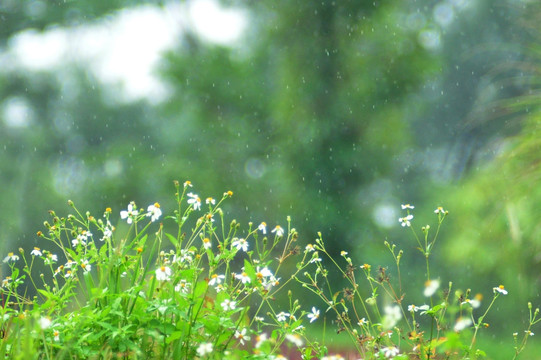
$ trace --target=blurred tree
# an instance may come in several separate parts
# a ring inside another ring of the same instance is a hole
[[[87,71],[68,59],[60,67],[47,70],[29,70],[15,64],[7,51],[15,36],[21,31],[30,29],[45,31],[55,27],[81,25],[112,13],[119,8],[141,1],[57,1],[53,2],[20,0],[0,2],[0,42],[2,69],[0,73],[0,185],[3,190],[0,205],[0,238],[4,239],[1,251],[12,251],[27,242],[27,246],[37,245],[36,230],[43,230],[43,222],[47,217],[47,209],[68,210],[63,205],[69,197],[80,205],[100,213],[106,205],[119,208],[142,193],[148,194],[149,184],[159,187],[154,178],[140,179],[145,164],[159,162],[152,146],[148,118],[153,114],[148,104],[141,103],[123,104],[107,98],[108,93],[102,90],[101,84]],[[45,62],[41,54],[34,54],[36,63]]]
[[[98,87],[92,88],[93,80],[89,81],[83,73],[74,69],[71,80],[75,80],[81,95],[73,99],[65,99],[54,77],[44,74],[33,74],[29,77],[21,74],[5,79],[0,89],[0,97],[5,98],[4,106],[15,121],[14,107],[24,106],[29,123],[17,126],[0,123],[0,141],[3,147],[0,157],[0,181],[4,189],[0,206],[0,235],[9,241],[3,245],[22,246],[20,238],[33,237],[37,230],[42,230],[49,209],[55,209],[61,212],[67,210],[66,202],[68,197],[82,206],[99,214],[103,212],[105,206],[111,205],[118,209],[137,197],[144,199],[150,185],[162,188],[163,183],[155,184],[155,178],[142,177],[141,167],[159,157],[152,150],[152,143],[148,123],[144,121],[148,109],[142,104],[109,107],[104,104],[102,94]],[[36,246],[37,237],[31,243]]]
[[[357,251],[366,250],[371,241],[361,235],[373,233],[372,208],[361,197],[368,187],[382,177],[395,179],[399,171],[394,160],[404,149],[413,145],[407,122],[401,116],[408,94],[421,86],[438,69],[438,61],[416,42],[417,33],[406,28],[399,20],[410,10],[401,2],[393,1],[382,3],[349,2],[340,7],[333,1],[306,3],[284,1],[240,2],[250,10],[251,25],[246,47],[226,48],[202,42],[192,33],[188,33],[177,51],[169,54],[165,77],[175,90],[175,95],[166,106],[163,147],[170,161],[177,154],[196,154],[178,161],[184,166],[193,167],[192,181],[214,187],[238,189],[241,197],[237,204],[245,204],[253,220],[284,225],[285,214],[289,214],[309,242],[319,229],[336,243],[337,251],[354,247]]]
[[[541,64],[539,45],[541,38],[538,25],[541,14],[541,7],[536,2],[527,6],[522,20],[509,36],[515,40],[511,46],[500,48],[499,57],[509,59],[499,63],[488,73],[485,85],[488,89],[482,92],[474,111],[468,116],[465,128],[469,131],[485,133],[488,140],[473,154],[472,170],[456,187],[437,190],[445,193],[446,202],[454,211],[450,231],[453,240],[446,245],[450,266],[461,272],[478,274],[480,280],[473,283],[477,288],[488,287],[502,280],[518,300],[505,305],[506,315],[525,311],[527,300],[539,304],[539,291],[541,287],[541,243],[539,239],[541,210],[538,205],[541,195],[537,182],[541,177],[541,169],[539,165],[539,150],[541,146],[539,134],[541,104],[539,100]],[[463,262],[466,258],[471,265],[461,268],[456,265]],[[481,96],[487,91],[493,93],[489,98]],[[486,163],[487,153],[494,159]]]

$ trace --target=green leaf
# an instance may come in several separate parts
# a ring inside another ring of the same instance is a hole
[[[203,280],[204,281],[198,281],[196,284],[193,292],[196,299],[203,298],[203,296],[206,292],[208,288],[208,284],[207,282]]]
[[[251,278],[252,282],[255,282],[257,279],[255,270],[251,264],[247,259],[244,259],[244,272]]]
[[[169,336],[175,332],[177,330],[175,326],[170,323],[162,323],[158,329],[164,334],[168,336]]]
[[[98,321],[97,324],[101,326],[103,328],[114,332],[115,331],[118,329],[116,328],[109,323],[107,322],[102,321]]]
[[[486,353],[482,350],[478,349],[476,351],[476,356],[486,357]]]
[[[173,331],[166,339],[166,343],[169,344],[174,341],[183,337],[184,332],[180,331]]]
[[[437,314],[440,309],[442,309],[443,306],[440,304],[439,304],[430,309],[425,311],[424,313],[429,314],[427,315],[433,316]]]
[[[161,326],[161,322],[160,321],[156,319],[151,319],[149,323],[149,327],[158,328]]]
[[[165,233],[166,236],[174,246],[177,246],[178,244],[177,238],[172,235],[168,233]]]
[[[54,294],[48,291],[41,289],[38,288],[37,291],[41,294],[47,298],[54,298],[55,296]]]

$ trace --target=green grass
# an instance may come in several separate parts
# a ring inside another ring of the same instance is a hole
[[[243,228],[235,220],[227,221],[220,206],[234,194],[226,191],[219,202],[207,197],[205,210],[199,196],[191,192],[191,183],[176,184],[177,208],[164,217],[159,203],[152,204],[145,210],[131,202],[127,209],[119,212],[108,208],[98,217],[79,212],[72,202],[73,213],[61,218],[51,211],[52,218],[37,236],[57,248],[12,251],[4,260],[10,270],[0,289],[4,305],[0,309],[0,316],[4,321],[6,336],[0,340],[0,352],[14,358],[19,354],[40,359],[277,359],[298,347],[306,359],[326,359],[327,352],[367,360],[395,359],[448,360],[485,359],[512,359],[514,354],[511,334],[501,336],[483,321],[501,297],[512,297],[503,286],[495,286],[482,302],[469,291],[456,290],[451,283],[442,284],[430,267],[430,258],[447,212],[440,207],[435,210],[437,225],[432,229],[427,225],[415,231],[414,206],[403,205],[406,215],[400,221],[420,250],[426,270],[411,274],[422,280],[402,285],[400,276],[403,251],[385,241],[381,251],[388,251],[391,265],[384,267],[358,262],[343,251],[332,257],[320,232],[314,244],[297,244],[298,234],[287,217],[286,226],[267,227],[264,222]],[[540,350],[521,330],[516,338],[520,342],[526,339],[531,343],[522,357],[529,360]],[[538,312],[529,304],[529,327],[538,322]],[[113,224],[126,221],[125,231],[118,231]],[[339,282],[328,274],[336,272],[343,281]],[[28,291],[36,293],[31,299]]]

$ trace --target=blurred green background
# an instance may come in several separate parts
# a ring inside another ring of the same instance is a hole
[[[284,225],[289,214],[304,246],[320,231],[335,253],[346,249],[357,264],[393,265],[382,244],[385,239],[405,250],[404,276],[411,285],[409,302],[422,301],[423,261],[409,233],[398,224],[401,203],[415,203],[415,227],[435,222],[433,211],[439,205],[450,211],[432,264],[444,284],[452,279],[457,289],[469,288],[490,298],[493,287],[503,283],[510,293],[489,317],[494,344],[505,345],[525,325],[527,300],[539,307],[541,256],[541,185],[541,119],[539,114],[541,74],[540,6],[534,1],[506,0],[378,1],[210,0],[174,1],[96,0],[58,1],[0,0],[0,236],[2,253],[39,245],[36,230],[42,230],[49,208],[66,214],[68,199],[98,215],[109,205],[117,213],[133,199],[141,206],[159,201],[166,213],[173,203],[173,180],[191,180],[201,198],[235,191],[225,210],[238,221]]]

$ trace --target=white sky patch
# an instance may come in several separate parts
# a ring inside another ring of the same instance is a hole
[[[88,27],[82,27],[74,36],[82,41],[72,41],[77,53],[82,55],[80,61],[88,61],[93,71],[98,78],[107,83],[122,84],[123,95],[127,101],[145,97],[155,101],[160,101],[167,97],[167,89],[154,73],[163,53],[174,46],[181,35],[182,31],[178,18],[168,19],[167,14],[164,10],[151,6],[145,6],[121,11],[113,20],[107,23]]]
[[[25,30],[17,34],[9,40],[9,50],[15,61],[10,66],[17,67],[22,67],[32,71],[46,71],[57,66],[65,60],[66,55],[68,48],[68,34],[63,28],[54,28],[42,33],[32,29]]]
[[[185,5],[171,3],[162,7],[146,5],[124,9],[104,19],[92,23],[70,28],[56,27],[41,32],[31,29],[25,30],[10,38],[6,51],[0,53],[0,71],[60,71],[65,66],[76,64],[86,69],[106,85],[107,93],[122,101],[132,101],[144,98],[155,103],[166,99],[169,93],[168,89],[155,73],[164,52],[175,47],[178,43],[186,26],[190,26],[203,39],[210,42],[231,46],[238,41],[246,27],[247,16],[244,10],[221,7],[215,0],[194,0]]]
[[[425,48],[429,50],[435,50],[440,48],[441,44],[441,32],[436,29],[426,29],[419,32],[418,36],[418,40],[421,45]]]
[[[397,220],[399,215],[396,209],[397,209],[396,204],[380,203],[375,206],[372,213],[372,218],[375,223],[379,226],[385,228],[390,228],[398,224]]]
[[[24,128],[30,125],[32,121],[33,117],[33,112],[31,108],[25,99],[21,97],[10,97],[5,100],[2,104],[1,109],[1,117],[5,125],[10,128]]]
[[[446,27],[452,23],[454,19],[455,15],[455,11],[452,5],[446,2],[443,2],[436,5],[433,10],[433,16],[435,21],[442,27]]]
[[[244,31],[247,25],[247,16],[245,12],[239,9],[228,9],[223,7],[214,0],[196,0],[190,2],[188,6],[189,15],[193,22],[194,30],[204,39],[208,41],[225,45],[232,45],[241,35]]]

